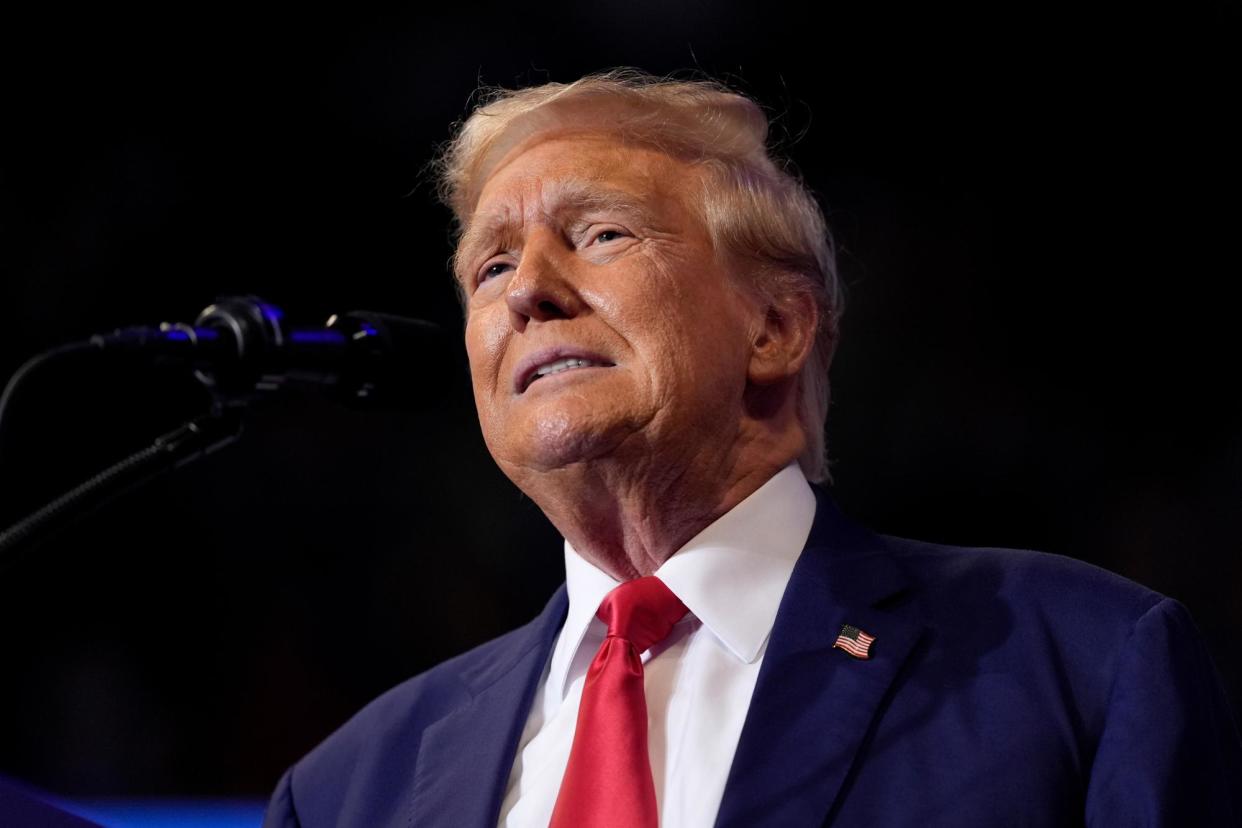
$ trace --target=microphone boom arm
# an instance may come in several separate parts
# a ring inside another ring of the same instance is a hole
[[[240,436],[242,429],[241,409],[230,406],[216,406],[212,410],[155,439],[151,445],[111,466],[0,533],[0,573],[15,565],[25,552],[57,528],[67,525],[104,502],[141,485],[164,472],[178,468],[228,445]]]

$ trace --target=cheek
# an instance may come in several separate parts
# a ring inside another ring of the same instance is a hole
[[[659,328],[659,338],[656,342],[664,359],[666,383],[675,386],[675,393],[709,404],[726,405],[739,399],[744,391],[750,354],[748,321],[726,297],[712,293],[689,298],[679,314],[670,314]]]
[[[623,274],[609,285],[607,290],[592,294],[589,299],[597,314],[628,341],[635,350],[647,357],[669,358],[674,356],[679,341],[684,335],[683,326],[695,323],[690,319],[695,310],[690,294],[680,282],[684,274],[674,268],[652,266],[644,272]]]
[[[487,311],[471,315],[467,322],[465,332],[465,344],[472,377],[476,385],[481,382],[492,383],[497,373],[507,337],[507,331],[497,313]]]

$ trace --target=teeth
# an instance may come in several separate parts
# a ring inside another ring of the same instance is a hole
[[[602,364],[590,360],[577,358],[566,358],[540,366],[532,376],[532,382],[537,378],[561,372],[575,368],[598,366]]]

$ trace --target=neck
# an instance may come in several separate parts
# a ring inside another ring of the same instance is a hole
[[[576,551],[594,565],[622,581],[651,574],[688,541],[759,488],[800,453],[803,441],[799,429],[795,434],[771,435],[735,442],[731,451],[722,451],[716,446],[706,446],[696,452],[681,451],[678,456],[652,452],[638,463],[608,459],[577,463],[518,482]],[[653,455],[665,458],[659,463],[651,461]]]

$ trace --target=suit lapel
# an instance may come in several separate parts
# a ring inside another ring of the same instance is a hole
[[[568,601],[563,586],[553,597],[541,615],[519,634],[525,638],[506,650],[516,655],[490,662],[460,676],[472,694],[470,701],[426,728],[421,741],[415,773],[410,825],[450,825],[456,828],[494,828],[522,731],[556,636],[563,623]]]
[[[718,813],[717,826],[820,825],[826,820],[901,668],[919,638],[922,628],[901,609],[884,609],[899,605],[899,595],[908,589],[904,575],[877,537],[847,522],[824,493],[817,491],[818,505],[814,527],[781,602]],[[876,637],[868,660],[857,660],[832,646],[845,623],[853,625]]]

